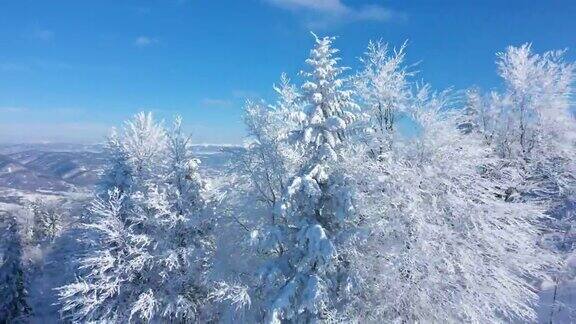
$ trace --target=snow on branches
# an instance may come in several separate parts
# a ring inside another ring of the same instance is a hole
[[[437,93],[410,80],[413,73],[405,64],[405,45],[391,52],[387,44],[372,41],[361,61],[363,68],[348,78],[334,45],[335,38],[314,36],[314,45],[306,62],[308,69],[300,74],[303,84],[297,88],[284,73],[274,89],[278,98],[272,105],[259,100],[246,102],[244,120],[249,138],[244,147],[234,149],[234,179],[221,176],[220,183],[234,182],[219,195],[221,204],[213,204],[188,138],[184,136],[179,118],[169,130],[153,119],[151,114],[139,114],[110,136],[107,146],[108,164],[84,231],[88,249],[81,260],[76,281],[59,289],[63,314],[73,321],[151,322],[224,321],[239,320],[274,323],[325,322],[501,322],[534,320],[539,282],[558,264],[554,249],[543,248],[544,230],[562,238],[563,253],[573,252],[573,212],[576,188],[576,132],[571,102],[574,66],[564,62],[563,52],[532,53],[530,45],[511,47],[499,55],[498,70],[506,86],[502,93],[483,94],[475,87],[466,92],[463,108],[449,90]],[[249,243],[235,248],[241,258],[217,252],[216,243],[230,240],[223,231],[214,231],[216,212],[232,217],[217,218],[240,226],[246,235],[233,242]],[[219,280],[210,284],[215,266],[219,271],[238,275],[234,283]],[[234,261],[246,257],[241,266]],[[227,304],[225,310],[215,304]]]
[[[260,273],[261,283],[258,292],[263,300],[266,322],[329,320],[334,314],[336,301],[341,298],[341,286],[346,277],[338,258],[338,238],[345,229],[344,223],[353,213],[349,195],[333,195],[346,192],[340,189],[339,174],[333,171],[337,169],[340,152],[345,144],[348,126],[355,118],[356,105],[352,99],[352,92],[345,89],[345,79],[339,78],[345,68],[338,66],[337,50],[332,47],[333,37],[318,38],[314,35],[316,44],[306,62],[310,67],[310,71],[301,73],[307,79],[302,86],[303,93],[300,99],[306,115],[300,123],[300,128],[292,131],[288,141],[295,151],[300,152],[304,157],[296,162],[294,173],[282,194],[280,202],[272,212],[278,214],[278,221],[272,226],[265,228],[262,235],[269,251],[268,259]]]
[[[349,157],[349,169],[356,173],[359,228],[351,262],[357,291],[349,317],[371,321],[398,322],[492,322],[504,319],[532,320],[536,317],[532,307],[537,299],[530,281],[544,278],[545,267],[553,258],[539,246],[539,231],[535,221],[542,216],[541,209],[527,203],[509,203],[495,196],[498,184],[483,175],[483,167],[491,163],[489,148],[483,145],[481,138],[463,134],[456,126],[459,115],[443,109],[445,100],[439,96],[432,95],[420,102],[411,114],[421,133],[404,147],[381,155],[376,160],[367,153]]]
[[[64,314],[75,321],[94,320],[120,321],[205,320],[214,315],[210,311],[209,295],[211,289],[207,280],[214,248],[210,222],[210,215],[205,208],[205,185],[198,173],[198,161],[193,157],[188,138],[182,134],[180,118],[176,119],[173,129],[169,131],[154,121],[151,114],[138,114],[133,121],[127,122],[122,136],[113,135],[109,141],[110,165],[105,177],[104,190],[92,204],[90,222],[86,226],[86,238],[90,247],[82,260],[78,280],[59,289]]]

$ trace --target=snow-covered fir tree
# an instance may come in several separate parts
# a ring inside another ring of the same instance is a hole
[[[354,296],[346,313],[347,319],[363,322],[494,322],[535,319],[534,304],[538,299],[532,283],[544,276],[545,266],[554,258],[538,245],[539,231],[535,220],[543,215],[535,206],[522,203],[509,203],[497,198],[494,192],[499,191],[492,179],[483,176],[481,166],[493,163],[489,158],[490,149],[484,145],[481,135],[464,134],[456,127],[461,117],[446,109],[448,98],[444,95],[429,94],[428,87],[419,90],[411,104],[411,116],[419,131],[416,137],[394,150],[385,152],[376,159],[371,158],[363,147],[347,158],[348,169],[355,173],[358,228],[357,238],[350,261],[354,282]]]
[[[49,201],[37,199],[28,206],[33,216],[33,236],[36,241],[48,240],[53,241],[62,229],[66,212],[62,205],[63,201],[59,200]]]
[[[129,189],[131,184],[129,183],[131,177],[130,168],[128,164],[128,158],[122,144],[116,129],[112,129],[111,134],[109,135],[105,144],[105,149],[107,153],[107,164],[106,162],[104,173],[101,178],[99,183],[101,192],[105,192],[111,188],[115,188],[123,192]]]
[[[78,280],[59,289],[64,315],[75,321],[153,322],[158,321],[206,321],[217,315],[210,303],[210,289],[207,275],[210,268],[213,245],[211,237],[209,213],[204,210],[204,183],[197,172],[198,161],[193,158],[189,141],[182,133],[178,118],[173,130],[167,134],[162,125],[155,122],[150,114],[140,114],[127,123],[122,136],[114,136],[109,144],[111,161],[105,180],[110,187],[92,204],[92,220],[87,226],[86,238],[90,243],[90,247],[82,261]]]
[[[26,323],[32,312],[27,300],[27,292],[24,268],[22,261],[22,246],[21,239],[16,218],[12,215],[7,215],[5,221],[5,227],[1,238],[3,242],[4,248],[0,265],[0,323]]]
[[[183,134],[182,127],[182,119],[178,116],[174,122],[172,130],[167,135],[167,170],[166,181],[169,186],[169,199],[173,201],[177,212],[184,214],[193,213],[202,210],[206,202],[205,197],[206,183],[200,176],[199,172],[200,160],[193,156],[190,138]]]
[[[286,189],[276,212],[279,217],[276,226],[268,228],[268,232],[262,234],[262,240],[266,243],[263,248],[268,251],[268,261],[261,273],[261,285],[258,293],[264,300],[265,321],[279,323],[284,321],[295,322],[310,322],[335,318],[335,312],[345,293],[347,282],[342,255],[339,250],[339,238],[346,228],[346,222],[353,213],[352,203],[342,186],[337,162],[347,135],[347,128],[354,119],[354,111],[357,107],[351,98],[352,93],[346,89],[341,73],[346,69],[338,66],[337,50],[332,47],[334,38],[327,37],[319,38],[315,36],[315,45],[306,61],[311,70],[302,74],[308,79],[302,86],[306,117],[300,130],[293,133],[296,148],[301,150],[303,158],[297,167],[295,175]]]
[[[336,54],[340,51],[332,47],[334,37],[319,38],[314,35],[316,44],[306,62],[310,67],[310,71],[301,73],[307,80],[302,86],[303,93],[307,106],[305,112],[307,116],[302,130],[299,136],[299,144],[314,155],[309,157],[310,165],[323,161],[337,160],[337,152],[341,147],[346,135],[346,129],[355,119],[355,114],[358,108],[352,99],[353,91],[344,89],[346,80],[340,77],[347,68],[338,66],[340,59]]]

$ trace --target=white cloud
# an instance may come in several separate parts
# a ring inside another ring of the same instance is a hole
[[[351,9],[346,6],[339,0],[266,0],[270,3],[277,6],[282,8],[295,10],[302,9],[311,10],[325,13],[338,14],[342,14],[346,13]]]
[[[397,17],[402,19],[405,15],[377,5],[368,5],[355,10],[353,13],[352,19],[359,20],[385,21],[388,21]]]
[[[134,42],[134,45],[138,47],[147,47],[155,44],[158,43],[158,39],[146,36],[140,36],[136,38]]]
[[[355,7],[344,4],[341,0],[263,0],[274,6],[291,11],[306,14],[304,21],[308,27],[320,28],[339,23],[358,21],[371,21],[382,22],[389,21],[396,18],[405,18],[404,14],[376,4],[367,5]]]

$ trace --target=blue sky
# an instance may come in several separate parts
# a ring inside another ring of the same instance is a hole
[[[169,119],[176,114],[182,114],[187,129],[193,134],[195,142],[224,143],[240,143],[244,135],[241,119],[242,104],[246,98],[272,98],[272,85],[284,71],[296,78],[312,44],[311,30],[321,35],[335,35],[345,66],[358,67],[358,59],[370,39],[381,39],[397,47],[405,40],[409,41],[407,58],[409,63],[418,63],[419,77],[440,90],[447,87],[464,88],[474,85],[493,90],[500,86],[494,63],[495,53],[510,45],[532,42],[536,52],[568,47],[567,59],[575,61],[576,55],[576,1],[448,1],[432,0],[410,1],[294,0],[224,0],[220,1],[182,0],[132,1],[108,0],[91,1],[77,0],[0,0],[0,142],[99,142],[111,127],[141,110],[153,111],[161,118]]]

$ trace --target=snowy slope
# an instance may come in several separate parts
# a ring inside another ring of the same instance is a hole
[[[81,151],[77,152],[48,152],[37,150],[29,150],[9,155],[11,158],[17,161],[29,169],[48,176],[61,179],[66,182],[78,186],[82,186],[94,184],[97,180],[101,172],[104,162],[104,156],[102,153]]]

